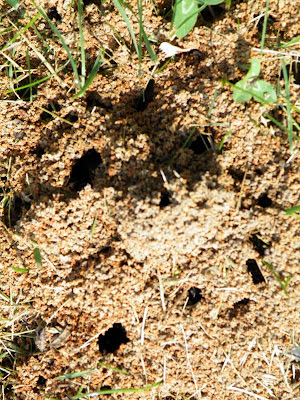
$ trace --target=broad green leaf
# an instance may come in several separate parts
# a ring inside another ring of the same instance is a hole
[[[246,102],[250,101],[252,97],[252,93],[249,90],[248,80],[244,79],[242,80],[241,80],[235,84],[233,94],[234,101],[239,102]]]
[[[263,103],[273,103],[277,101],[277,97],[276,93],[271,84],[262,80],[257,80],[251,88],[251,91],[255,100],[256,100]]]
[[[176,32],[176,37],[181,38],[185,36],[192,30],[196,23],[199,11],[198,5],[195,0],[176,0],[175,2],[173,20]]]
[[[246,102],[250,101],[252,97],[257,101],[264,103],[272,103],[277,101],[277,97],[276,93],[271,84],[262,80],[256,80],[259,75],[261,66],[260,65],[260,61],[252,57],[251,61],[251,65],[248,72],[245,76],[245,78],[241,80],[234,85],[234,89],[233,96],[234,100],[238,102]]]
[[[259,76],[261,67],[260,62],[260,61],[254,58],[253,58],[249,61],[251,61],[251,65],[249,69],[247,74],[246,74],[244,79],[249,80],[256,78]]]

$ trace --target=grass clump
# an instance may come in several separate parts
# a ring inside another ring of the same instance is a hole
[[[2,389],[1,393],[4,395],[8,389],[14,382],[17,376],[16,367],[19,358],[25,356],[33,351],[33,343],[34,331],[27,328],[24,322],[28,313],[29,305],[23,303],[13,295],[13,288],[10,288],[8,294],[1,290],[0,291],[0,306],[2,311],[0,321],[0,380]],[[17,272],[25,273],[28,272],[20,268],[12,267],[13,270]]]
[[[74,97],[78,97],[83,95],[90,85],[95,77],[99,69],[103,62],[102,56],[102,52],[99,53],[95,61],[89,76],[86,78],[86,65],[85,44],[83,31],[82,26],[82,21],[83,9],[82,0],[78,0],[78,21],[80,41],[81,67],[81,75],[80,77],[77,69],[76,60],[72,57],[71,51],[66,42],[64,38],[56,26],[51,20],[48,16],[46,12],[33,1],[32,2],[44,19],[46,19],[52,30],[57,36],[66,52],[74,73],[75,81],[76,86],[80,89],[75,95]]]
[[[80,45],[80,57],[72,55],[72,51],[67,44],[66,41],[55,24],[51,20],[43,8],[33,1],[31,1],[38,12],[23,28],[11,22],[12,27],[18,32],[6,44],[2,49],[1,53],[6,59],[11,85],[11,89],[5,93],[15,93],[18,98],[21,98],[15,92],[26,91],[26,95],[21,96],[22,99],[32,101],[38,85],[54,76],[62,87],[66,86],[65,81],[59,77],[59,73],[70,63],[74,76],[74,82],[78,89],[74,97],[83,96],[97,74],[101,65],[103,64],[103,50],[100,51],[88,76],[86,74],[86,64],[85,41],[83,30],[83,11],[82,0],[78,0],[77,6],[78,10],[79,41]],[[44,18],[51,28],[54,34],[58,37],[59,41],[66,52],[68,59],[66,63],[55,71],[47,59],[47,54],[51,49],[43,38],[41,34],[37,29],[36,24],[40,18]],[[30,60],[29,48],[37,55],[41,62],[40,66],[43,65],[50,71],[50,74],[39,79],[34,75]],[[27,45],[26,56],[27,70],[22,69],[18,63],[14,59],[16,55],[15,45],[18,45],[17,39],[24,41]],[[37,36],[42,42],[43,46],[43,50],[39,51],[31,42],[25,34],[32,28]],[[19,2],[13,2],[7,0],[7,2],[17,8]],[[80,65],[81,74],[78,73],[78,62]],[[10,56],[6,54],[7,50],[11,52]],[[19,84],[23,81],[26,84]],[[35,92],[32,91],[35,87]],[[15,88],[14,79],[16,84]]]

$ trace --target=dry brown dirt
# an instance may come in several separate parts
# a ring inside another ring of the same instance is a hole
[[[138,62],[125,23],[110,2],[91,1],[85,6],[83,26],[86,39],[87,65],[89,71],[100,48],[106,47],[106,61],[83,98],[74,99],[73,73],[69,65],[55,77],[39,85],[34,101],[27,101],[26,94],[5,93],[10,87],[7,67],[1,69],[0,148],[2,201],[10,199],[2,211],[0,244],[1,252],[1,353],[2,399],[70,399],[82,388],[84,393],[110,388],[140,388],[162,381],[161,385],[143,392],[103,396],[98,398],[166,399],[281,399],[299,399],[299,367],[285,355],[299,343],[299,219],[285,214],[283,210],[299,204],[299,151],[292,159],[286,134],[263,116],[267,111],[286,126],[286,114],[275,107],[252,101],[242,104],[233,101],[232,88],[222,85],[222,77],[234,83],[243,77],[251,56],[258,58],[260,48],[259,17],[266,10],[264,1],[233,2],[230,10],[213,16],[209,12],[186,38],[171,42],[181,47],[197,49],[175,57],[160,71],[151,76],[154,64],[146,55],[142,62],[142,77],[138,75]],[[276,31],[284,43],[299,35],[299,12],[296,1],[270,1],[270,10],[273,26],[267,30],[267,46],[276,43]],[[77,8],[62,0],[39,1],[38,5],[53,12],[53,19],[75,55],[78,44]],[[162,41],[170,41],[169,21],[163,17],[170,8],[169,1],[158,1],[156,15],[151,1],[144,5],[144,26],[147,34],[157,41],[152,46],[162,60],[158,47]],[[26,71],[26,48],[36,80],[50,73],[33,50],[43,48],[36,32],[31,28],[15,45],[15,61]],[[40,17],[35,25],[53,51],[47,61],[57,70],[68,57],[46,22]],[[261,77],[274,85],[284,85],[281,73],[281,54],[264,52]],[[21,3],[28,10],[24,21],[4,3],[0,7],[2,29],[20,21],[24,26],[37,12],[29,0]],[[286,295],[263,259],[284,279],[291,274]],[[291,103],[299,106],[299,85],[291,77]],[[58,380],[54,377],[85,370],[96,370],[81,377]],[[300,47],[291,46],[282,51],[289,63]],[[15,29],[1,36],[1,48],[16,33]],[[155,80],[150,85],[144,104],[141,95],[150,78]],[[217,151],[220,141],[230,131],[221,153]],[[2,65],[11,54],[9,50],[0,55]],[[33,258],[38,248],[42,257],[41,264]],[[108,367],[121,368],[127,375]],[[193,131],[189,146],[184,145]]]

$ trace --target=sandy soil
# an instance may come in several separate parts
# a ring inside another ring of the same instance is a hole
[[[39,85],[35,101],[27,101],[26,94],[4,94],[10,88],[7,68],[1,70],[0,147],[2,201],[10,199],[2,211],[0,243],[1,255],[1,344],[3,357],[1,363],[3,399],[70,399],[82,386],[83,393],[119,388],[141,388],[162,381],[161,385],[143,392],[107,395],[101,398],[164,399],[299,399],[299,365],[285,355],[299,342],[299,219],[285,214],[283,210],[299,204],[299,151],[291,158],[287,135],[263,115],[268,112],[286,126],[286,114],[272,105],[262,105],[254,101],[245,104],[233,102],[232,88],[221,83],[222,78],[234,83],[245,75],[243,68],[260,48],[259,17],[266,7],[263,1],[234,2],[230,10],[217,15],[205,14],[191,34],[172,43],[182,47],[196,49],[175,57],[162,71],[150,75],[155,64],[146,56],[142,63],[142,77],[138,75],[139,66],[125,23],[111,4],[87,1],[85,8],[84,29],[89,70],[101,48],[106,47],[106,61],[84,97],[74,99],[73,72],[68,65],[59,75]],[[270,1],[270,14],[273,20],[267,32],[267,46],[276,43],[276,30],[284,42],[299,36],[297,1]],[[78,43],[77,15],[66,0],[38,1],[51,15],[75,54]],[[164,64],[158,48],[161,41],[170,41],[169,21],[163,17],[170,6],[168,2],[156,2],[157,16],[150,2],[144,8],[144,29],[156,42],[153,47]],[[53,51],[47,58],[56,70],[67,60],[66,53],[41,17],[35,24]],[[274,53],[264,53],[261,78],[283,87],[280,56]],[[31,48],[32,66],[37,80],[50,73]],[[21,40],[16,47],[16,61],[26,70],[26,41]],[[282,279],[291,276],[286,295],[264,261],[272,266]],[[291,79],[291,103],[299,106],[299,86],[294,75]],[[19,18],[18,10],[2,17],[3,29]],[[43,46],[33,29],[25,34],[35,48]],[[59,376],[85,370],[94,370],[81,377],[54,380]],[[28,0],[23,2],[28,11],[23,26],[37,13]],[[290,62],[298,47],[285,48],[286,62]],[[217,148],[228,131],[227,140],[220,153]],[[2,36],[2,46],[13,36],[13,32]],[[146,94],[144,102],[142,92],[151,78]],[[1,16],[10,8],[0,5]]]

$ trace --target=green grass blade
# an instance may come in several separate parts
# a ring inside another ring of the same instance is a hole
[[[139,75],[141,75],[142,69],[141,70],[142,56],[142,29],[143,25],[142,16],[142,0],[137,0],[137,4],[139,16],[138,20],[139,24],[139,39],[138,44],[139,50],[138,54],[139,62]]]
[[[16,272],[22,273],[25,274],[29,272],[29,270],[24,268],[17,267],[11,266],[12,269]]]
[[[103,62],[102,57],[103,57],[102,52],[98,55],[98,56],[90,73],[84,85],[77,94],[74,95],[74,99],[80,96],[84,95],[85,92],[91,84],[93,80],[97,74],[99,70],[99,69]]]
[[[207,6],[211,6],[220,4],[224,2],[224,0],[199,0],[200,3],[202,4],[202,3]]]
[[[299,42],[300,40],[300,36],[298,36],[294,38],[288,42],[280,45],[279,44],[278,48],[283,49],[290,46],[295,44]]]
[[[22,90],[23,89],[37,85],[49,79],[55,75],[56,75],[63,69],[64,69],[69,62],[69,59],[63,66],[59,68],[60,69],[51,74],[45,77],[40,79],[41,80],[34,81],[30,83],[17,88],[13,88],[15,89],[13,91],[12,89],[5,92],[4,93],[4,94],[8,94],[14,91]]]
[[[39,12],[48,23],[53,31],[58,37],[60,39],[61,43],[64,48],[66,52],[71,65],[78,85],[80,88],[80,80],[76,64],[73,58],[69,48],[65,41],[63,37],[55,25],[48,16],[42,8],[36,5],[36,3],[32,0],[33,5],[34,5]]]
[[[38,266],[42,267],[42,257],[40,251],[38,247],[35,247],[33,251],[34,257],[34,259],[35,261]]]
[[[218,89],[215,89],[213,96],[212,102],[211,103],[209,107],[208,114],[207,113],[208,117],[209,118],[210,118],[212,113],[213,107],[214,109],[215,102],[219,94]]]
[[[125,389],[125,388],[105,390],[88,393],[82,393],[71,398],[73,400],[79,399],[85,397],[93,397],[97,395],[103,395],[119,393],[121,394],[130,393],[134,393],[143,392],[149,390],[158,386],[162,384],[162,380],[152,385],[147,386],[140,388],[133,388]]]
[[[194,27],[197,21],[199,13],[205,9],[207,5],[204,5],[198,8],[198,4],[196,0],[176,0],[175,2],[174,9],[171,26],[175,27],[176,36],[179,38],[182,38],[188,34]]]
[[[123,0],[119,0],[121,5],[125,8],[127,8],[134,16],[135,14],[135,13],[133,9],[130,5],[130,4],[126,2]]]
[[[164,68],[172,61],[172,57],[170,58],[169,58],[164,62],[162,66],[158,68],[157,73],[161,73],[159,72],[163,71]]]
[[[134,33],[133,28],[129,20],[127,15],[121,5],[121,4],[119,0],[113,0],[113,3],[120,13],[126,24],[133,42],[137,55],[140,57],[138,44],[137,43],[136,38]]]
[[[0,360],[4,358],[10,354],[7,352],[3,352],[5,353],[0,354]]]
[[[6,0],[9,5],[14,8],[18,8],[20,4],[19,4],[18,0]]]
[[[230,9],[232,0],[225,0],[225,9],[228,10]]]
[[[78,390],[76,395],[78,396],[79,395],[83,392],[84,388],[84,386],[81,386]]]
[[[300,205],[296,206],[283,210],[285,211],[286,215],[290,215],[290,216],[295,214],[295,216],[300,216]]]
[[[14,86],[13,77],[14,71],[13,67],[14,63],[13,58],[15,53],[15,49],[13,48],[11,53],[11,58],[9,58],[8,74],[9,80],[10,91],[14,92]]]
[[[55,53],[48,44],[44,39],[41,34],[37,28],[35,24],[32,25],[34,26],[32,26],[36,34],[43,44],[43,45],[49,52],[50,53],[53,55],[55,55]]]
[[[92,238],[94,234],[96,228],[97,220],[97,213],[94,218],[94,219],[91,230],[90,237]]]
[[[221,153],[222,151],[222,149],[224,145],[230,137],[232,133],[232,130],[228,130],[230,131],[227,131],[225,135],[223,137],[218,147],[218,152]]]
[[[147,50],[153,62],[155,62],[157,61],[157,57],[154,51],[153,50],[149,40],[145,32],[143,25],[143,7],[142,0],[137,0],[138,9],[139,17],[139,32],[140,34],[139,39],[140,51],[142,52],[141,46],[142,40],[143,39],[145,43]]]
[[[153,62],[155,62],[157,61],[157,57],[155,52],[154,51],[148,38],[144,30],[143,25],[142,27],[142,31],[143,39],[145,43],[147,50]]]
[[[5,293],[0,290],[0,299],[1,297],[4,301],[8,301],[9,302],[10,301],[10,297],[5,294]]]
[[[285,85],[286,100],[287,118],[287,122],[288,126],[287,128],[288,132],[289,142],[290,151],[293,152],[293,133],[292,118],[291,113],[290,92],[290,84],[286,66],[284,59],[283,57],[282,60],[282,66],[283,74]]]
[[[28,24],[19,31],[3,48],[2,51],[6,50],[9,46],[17,40],[20,36],[24,35],[25,32],[40,18],[41,14],[39,12],[37,15],[30,20]]]
[[[86,375],[92,374],[98,372],[97,368],[92,370],[88,370],[80,371],[63,375],[59,376],[54,378],[54,380],[59,380],[70,379],[80,377]]]
[[[287,128],[274,118],[268,113],[265,113],[264,116],[266,116],[271,121],[275,124],[283,131],[287,131]]]
[[[50,115],[54,118],[57,118],[61,121],[71,126],[73,126],[74,122],[71,122],[64,118],[54,112],[48,110],[42,107],[37,106],[38,108],[44,112],[48,113]]]
[[[288,275],[288,277],[282,281],[279,275],[275,270],[272,265],[271,265],[267,262],[264,260],[262,260],[262,262],[270,271],[274,277],[280,285],[281,289],[283,290],[287,297],[290,297],[286,289],[287,286],[291,278],[291,275]]]
[[[29,50],[27,47],[26,52],[26,59],[27,67],[29,75],[28,77],[29,79],[29,84],[33,83],[32,82],[31,71],[31,67],[29,54]],[[29,89],[29,99],[31,103],[33,99],[33,97],[32,86],[30,86]]]
[[[81,78],[82,78],[81,82],[81,86],[84,86],[85,82],[86,74],[85,52],[84,38],[82,26],[82,17],[83,11],[82,0],[78,0],[78,13],[79,33],[80,38],[81,56]]]
[[[103,367],[114,371],[120,373],[127,375],[130,375],[130,372],[119,369],[106,364],[101,362],[98,362],[98,365],[101,365]]]
[[[13,30],[13,26],[10,26],[6,28],[1,31],[0,32],[0,36],[4,35],[4,34],[8,33]]]
[[[188,146],[189,146],[191,140],[196,130],[196,127],[193,127],[191,130],[191,131],[188,137],[184,143],[182,147],[182,149],[184,149]]]
[[[261,56],[263,55],[263,51],[265,43],[266,32],[267,28],[268,17],[269,9],[269,0],[266,0],[266,5],[264,19],[262,32],[261,43],[261,50],[260,54]]]

